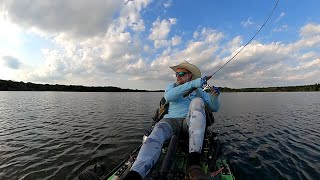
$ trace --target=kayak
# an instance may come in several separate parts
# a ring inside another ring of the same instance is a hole
[[[181,179],[185,179],[188,166],[188,143],[189,145],[188,133],[183,133],[183,132],[177,136],[173,135],[170,140],[164,143],[159,159],[144,179],[173,179],[177,180]],[[205,177],[201,177],[201,179],[212,179],[231,180],[235,179],[233,168],[226,157],[223,152],[222,143],[218,140],[219,133],[212,132],[209,128],[214,122],[214,117],[208,107],[205,107],[206,119],[207,124],[206,127],[205,136],[200,160],[201,170],[205,173]],[[128,156],[121,162],[110,172],[106,172],[105,167],[101,164],[95,165],[92,170],[81,173],[78,177],[79,180],[97,180],[101,179],[106,180],[118,180],[123,178],[128,173],[136,158],[143,143],[138,147]],[[153,120],[152,126],[149,132],[144,135],[143,140],[144,141],[150,133],[157,122],[159,122],[168,111],[168,104],[163,97],[160,101],[160,108],[156,110]]]
[[[182,137],[178,137],[174,135],[170,140],[164,144],[161,153],[159,160],[144,179],[148,180],[149,179],[185,179],[187,167],[188,155],[188,138]],[[233,180],[235,179],[232,166],[231,165],[226,157],[223,152],[222,145],[218,138],[219,133],[215,133],[209,130],[206,130],[202,153],[201,154],[201,166],[202,170],[205,174],[205,177],[201,177],[201,179],[210,179]],[[137,156],[142,144],[134,150],[130,155],[116,166],[111,172],[98,175],[100,173],[97,173],[101,167],[96,165],[92,171],[80,174],[78,177],[81,180],[95,179],[112,180],[119,180],[123,178],[129,171]],[[146,134],[143,139],[144,139],[148,136]]]

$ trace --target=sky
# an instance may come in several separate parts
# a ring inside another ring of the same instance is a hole
[[[168,84],[175,82],[175,74],[168,66],[177,65],[185,60],[199,67],[203,76],[213,74],[229,60],[253,37],[269,16],[277,1],[273,0],[260,1],[256,0],[203,0],[199,1],[177,0],[66,0],[1,0],[0,5],[0,79],[47,84],[81,85],[88,86],[114,86],[124,88],[154,90],[165,89]],[[267,23],[253,40],[231,61],[210,79],[208,83],[213,86],[236,88],[304,85],[320,83],[320,0],[301,1],[297,0],[279,0],[278,5]]]

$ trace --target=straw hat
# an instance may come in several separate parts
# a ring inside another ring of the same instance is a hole
[[[175,66],[170,66],[170,67],[173,71],[177,72],[178,67],[179,68],[183,68],[186,69],[192,73],[192,79],[190,80],[193,80],[201,77],[201,73],[198,67],[192,64],[187,61],[185,61]]]

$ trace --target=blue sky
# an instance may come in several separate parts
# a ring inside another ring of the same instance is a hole
[[[130,1],[96,0],[91,1],[81,0],[58,0],[54,1],[40,0],[29,1],[25,0],[14,1],[6,0],[0,2],[0,79],[40,83],[84,85],[89,86],[115,86],[123,88],[144,89],[165,89],[168,83],[176,81],[170,66],[175,65],[186,60],[198,66],[201,70],[203,75],[211,74],[218,69],[246,44],[262,25],[275,5],[276,1],[260,1],[254,0],[232,1],[205,0],[201,1],[135,0]],[[303,1],[293,0],[280,0],[274,13],[267,24],[250,44],[232,61],[212,78],[209,83],[216,86],[237,88],[300,85],[320,83],[320,11],[316,8],[320,7],[320,2],[316,0]]]

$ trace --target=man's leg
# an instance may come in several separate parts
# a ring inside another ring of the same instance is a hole
[[[200,98],[196,98],[191,101],[189,108],[188,117],[187,115],[186,121],[188,126],[189,136],[189,153],[195,152],[200,153],[201,153],[203,142],[206,124],[205,109],[203,100]]]
[[[160,121],[160,122],[156,124],[153,130],[146,140],[143,144],[138,155],[136,160],[133,165],[130,171],[134,171],[139,173],[141,177],[145,177],[157,161],[160,155],[163,143],[173,135],[173,133],[174,133],[170,124],[164,121]]]
[[[203,143],[206,124],[205,109],[203,100],[200,98],[196,98],[191,101],[189,108],[189,111],[187,116],[186,121],[188,127],[189,135],[189,157],[188,161],[189,167],[187,171],[187,179],[192,179],[203,176],[203,173],[200,166],[200,157]]]

